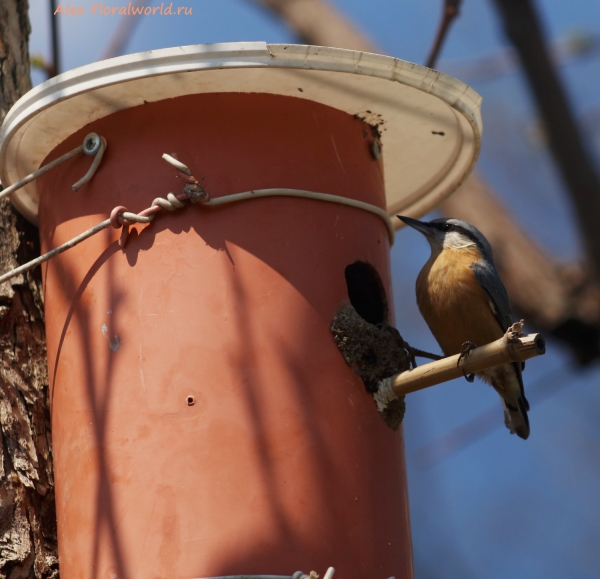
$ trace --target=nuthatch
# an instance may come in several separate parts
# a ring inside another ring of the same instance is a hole
[[[445,355],[466,354],[476,344],[481,346],[501,338],[513,321],[507,292],[495,267],[490,244],[480,231],[473,226],[461,220],[444,218],[423,222],[407,217],[397,216],[406,224],[424,234],[431,245],[431,256],[419,274],[416,284],[417,302],[422,315]],[[528,438],[530,431],[528,416],[529,405],[525,397],[522,376],[522,363],[515,362],[501,365],[477,373],[478,377],[492,385],[503,400],[505,423],[509,430],[524,439]]]

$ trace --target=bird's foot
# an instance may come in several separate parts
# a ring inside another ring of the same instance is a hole
[[[416,357],[421,357],[434,360],[441,360],[443,356],[427,352],[411,346],[404,340],[402,340],[402,347],[406,352],[409,359],[410,364],[412,369],[417,368]]]
[[[477,346],[476,344],[470,341],[467,341],[462,344],[459,358],[457,362],[457,366],[459,366],[461,361],[469,355],[471,351],[478,347]]]
[[[468,341],[462,344],[459,358],[457,362],[457,367],[459,366],[461,361],[469,355],[471,351],[477,347],[477,345],[470,341]],[[464,377],[469,383],[473,382],[475,378],[475,374],[468,374],[463,370]]]

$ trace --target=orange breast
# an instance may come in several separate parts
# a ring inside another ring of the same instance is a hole
[[[480,258],[479,250],[472,248],[464,248],[457,250],[446,249],[437,255],[432,255],[418,276],[416,286],[417,300],[420,311],[445,355],[452,355],[460,352],[463,342],[471,341],[480,346],[501,338],[504,332],[492,311],[489,296],[477,282],[469,265]]]

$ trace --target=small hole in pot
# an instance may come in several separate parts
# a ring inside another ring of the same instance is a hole
[[[192,396],[188,396],[186,400],[188,406],[193,406],[195,403],[195,398]]]

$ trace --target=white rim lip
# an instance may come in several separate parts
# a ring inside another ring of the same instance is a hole
[[[41,84],[24,95],[9,111],[0,130],[0,177],[5,185],[11,184],[7,174],[6,152],[11,139],[24,124],[43,111],[60,102],[97,89],[138,79],[199,70],[245,68],[278,68],[340,72],[374,77],[401,83],[437,97],[446,103],[466,119],[472,128],[474,142],[472,160],[462,175],[443,191],[412,203],[402,211],[419,216],[430,210],[459,186],[472,170],[479,154],[482,126],[480,111],[482,97],[466,84],[446,74],[395,58],[376,54],[337,48],[305,45],[269,44],[262,42],[240,42],[188,46],[155,50],[108,59],[66,72]],[[388,208],[395,213],[399,208]]]

